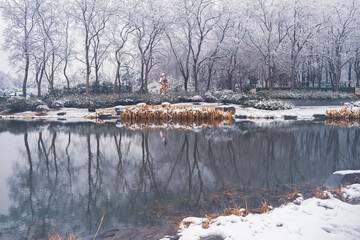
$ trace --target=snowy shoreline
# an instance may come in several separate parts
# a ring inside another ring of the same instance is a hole
[[[344,106],[301,106],[285,110],[262,110],[250,107],[245,107],[241,105],[230,104],[228,105],[201,102],[194,104],[184,103],[172,104],[172,106],[186,105],[190,105],[193,107],[211,106],[218,107],[235,107],[235,115],[236,121],[250,120],[282,121],[289,116],[294,118],[292,119],[303,120],[315,120],[314,115],[316,114],[325,115],[327,110],[339,110]],[[64,108],[46,111],[43,115],[33,111],[29,111],[16,113],[0,113],[0,119],[9,120],[36,120],[59,121],[79,122],[86,121],[91,121],[96,122],[95,118],[96,114],[110,114],[113,120],[120,117],[116,115],[115,109],[120,109],[129,106],[118,106],[110,108],[98,109],[95,112],[89,112],[88,109],[80,108]],[[360,107],[354,107],[354,109],[360,109]]]

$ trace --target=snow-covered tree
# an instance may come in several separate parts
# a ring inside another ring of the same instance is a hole
[[[357,36],[353,34],[357,32],[358,25],[357,22],[358,11],[359,11],[358,1],[354,0],[349,1],[333,1],[326,12],[328,20],[326,24],[326,29],[321,42],[324,44],[324,50],[323,54],[328,63],[328,69],[334,80],[334,86],[336,92],[338,88],[343,68],[354,56],[356,49],[354,49],[353,38]]]
[[[102,35],[112,14],[112,12],[108,1],[96,0],[76,0],[73,2],[72,13],[73,17],[81,27],[83,35],[83,38],[85,54],[83,62],[85,63],[86,67],[86,94],[89,95],[90,77],[91,70],[92,64],[92,59],[96,62],[95,70],[96,74],[97,74],[102,61],[98,58],[102,57],[104,52],[100,53],[104,49],[100,50],[100,42],[103,35]],[[98,84],[98,74],[96,80],[95,86],[99,85]]]
[[[5,47],[10,53],[10,59],[13,65],[17,67],[19,71],[23,71],[24,73],[22,87],[23,96],[26,97],[26,93],[30,69],[30,58],[31,54],[34,50],[34,46],[35,40],[33,36],[36,23],[36,16],[38,9],[41,6],[36,1],[28,0],[3,0],[0,2],[0,6],[3,16],[7,23],[7,27],[4,34],[5,36]]]
[[[255,23],[249,32],[249,39],[255,50],[261,54],[264,62],[268,69],[268,76],[266,82],[270,82],[270,89],[271,91],[274,87],[277,71],[279,70],[280,66],[279,66],[283,56],[282,56],[284,49],[286,36],[288,35],[289,28],[286,22],[287,7],[285,3],[281,1],[275,0],[265,1],[267,0],[258,0],[253,4],[254,12],[253,18]]]
[[[161,3],[151,0],[145,2],[141,1],[137,1],[135,5],[137,15],[131,17],[131,23],[135,29],[133,33],[134,37],[134,42],[137,47],[140,64],[141,92],[148,94],[148,88],[149,76],[150,72],[157,63],[156,56],[159,52],[159,47],[160,43],[163,38],[163,34],[165,30],[165,24],[166,12],[164,12],[165,6],[161,6]]]

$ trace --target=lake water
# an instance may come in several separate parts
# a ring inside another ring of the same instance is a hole
[[[293,122],[256,125],[251,122],[241,122],[227,127],[197,130],[130,130],[116,127],[113,123],[102,124],[88,123],[59,123],[8,121],[0,121],[0,237],[34,234],[39,238],[45,238],[50,230],[75,232],[82,236],[95,233],[100,220],[104,214],[103,230],[114,228],[123,228],[160,225],[167,221],[171,221],[171,217],[220,211],[224,208],[245,203],[254,208],[264,199],[271,200],[274,205],[281,204],[281,194],[297,191],[312,191],[322,184],[334,171],[346,169],[358,169],[360,165],[360,129],[328,126],[321,122]]]

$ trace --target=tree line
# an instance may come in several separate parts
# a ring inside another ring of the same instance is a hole
[[[8,23],[4,33],[5,39],[4,48],[9,51],[11,63],[21,75],[23,95],[26,96],[27,86],[31,83],[36,85],[38,90],[37,96],[41,99],[43,86],[48,86],[50,93],[54,96],[56,87],[65,87],[68,91],[76,83],[84,83],[86,87],[86,95],[90,94],[90,85],[94,83],[94,94],[98,92],[100,82],[112,82],[113,94],[120,93],[127,81],[139,86],[142,93],[149,93],[148,84],[154,80],[158,80],[161,73],[165,72],[173,85],[179,85],[183,91],[208,91],[214,89],[227,89],[232,90],[248,82],[272,89],[276,86],[288,86],[293,90],[298,87],[307,86],[320,86],[325,82],[338,92],[339,82],[360,85],[360,10],[356,0],[315,1],[311,0],[227,0],[223,1],[213,0],[124,0],[118,1],[96,0],[65,0],[57,2],[48,0],[0,0],[0,6],[3,18]]]

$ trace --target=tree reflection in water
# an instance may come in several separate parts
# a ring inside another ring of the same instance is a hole
[[[116,223],[120,227],[153,225],[160,224],[165,209],[172,209],[171,215],[180,216],[186,212],[219,211],[230,204],[234,204],[251,189],[265,189],[267,196],[285,191],[287,184],[296,184],[319,183],[334,171],[342,169],[360,167],[359,129],[346,129],[328,126],[319,123],[297,122],[290,125],[274,124],[262,127],[246,122],[227,128],[218,128],[195,131],[169,130],[164,142],[158,130],[136,131],[118,128],[112,124],[98,125],[90,123],[53,123],[0,121],[0,141],[7,141],[1,137],[3,132],[9,132],[14,135],[23,136],[23,142],[17,142],[18,158],[24,160],[14,166],[12,174],[8,181],[9,197],[13,203],[7,216],[0,218],[1,222],[12,223],[9,229],[2,228],[3,232],[12,232],[11,227],[17,226],[29,235],[44,237],[54,227],[86,234],[95,232],[101,216],[105,215],[103,229],[112,227]],[[218,196],[222,191],[227,193],[223,196]]]

